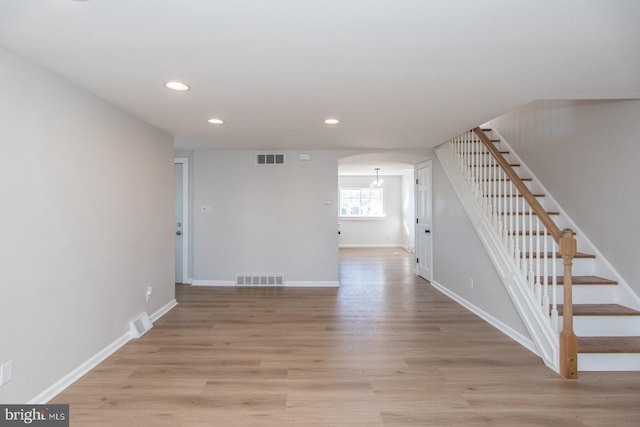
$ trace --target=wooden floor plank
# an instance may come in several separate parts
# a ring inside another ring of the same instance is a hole
[[[130,342],[54,399],[52,403],[70,403],[72,426],[203,426],[368,426],[613,426],[640,425],[640,373],[581,373],[579,381],[566,381],[544,366],[540,359],[414,275],[415,257],[403,250],[392,249],[341,249],[340,289],[313,289],[217,288],[178,286],[176,292],[179,305],[155,323],[144,337]]]

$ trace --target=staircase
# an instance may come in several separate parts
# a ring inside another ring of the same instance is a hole
[[[495,130],[477,128],[436,147],[436,153],[491,258],[543,359],[548,366],[568,378],[577,378],[577,371],[640,370],[640,299],[630,288],[551,197]],[[570,251],[577,246],[581,251]]]

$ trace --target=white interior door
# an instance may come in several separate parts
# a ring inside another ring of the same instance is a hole
[[[429,160],[416,166],[416,243],[417,269],[417,274],[427,280],[432,280],[432,221],[432,185],[431,181],[432,171],[432,162]]]
[[[175,283],[183,283],[183,214],[183,163],[175,163],[175,177],[174,181],[175,185],[175,252]]]

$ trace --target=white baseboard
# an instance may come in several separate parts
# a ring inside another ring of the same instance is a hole
[[[45,404],[95,367],[131,340],[130,332],[128,331],[67,374],[43,391],[31,399],[27,404]],[[173,299],[151,315],[150,318],[153,322],[157,320],[177,305],[177,301]]]
[[[129,331],[127,332],[108,345],[86,361],[30,400],[27,404],[45,404],[96,366],[124,345],[131,339]]]
[[[168,312],[178,304],[176,300],[174,299],[173,299],[155,312],[149,316],[150,320],[154,322],[160,318]]]
[[[508,336],[536,355],[539,356],[535,343],[528,337],[523,335],[509,326],[465,299],[438,283],[432,280],[430,283],[436,289],[445,295],[452,299]]]
[[[284,281],[284,287],[339,287],[340,285],[338,281]],[[192,286],[209,286],[236,287],[236,281],[215,280],[194,280]],[[263,285],[255,285],[255,287],[274,287],[273,285],[269,286]],[[251,287],[251,285],[243,285],[239,287]]]
[[[401,243],[396,243],[398,244],[339,244],[339,248],[401,248],[406,249],[406,245],[405,245]]]
[[[192,284],[190,285],[195,286],[236,286],[236,282],[231,280],[193,280]]]
[[[340,285],[339,281],[285,281],[285,287],[339,287]]]

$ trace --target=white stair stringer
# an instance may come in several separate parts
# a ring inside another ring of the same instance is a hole
[[[527,284],[520,274],[519,268],[509,254],[503,243],[496,233],[491,221],[488,217],[466,182],[464,175],[460,173],[456,164],[449,151],[448,144],[443,144],[435,148],[436,155],[461,202],[502,281],[536,347],[538,354],[547,366],[559,373],[559,334],[552,329],[548,316],[535,301],[527,289]]]

